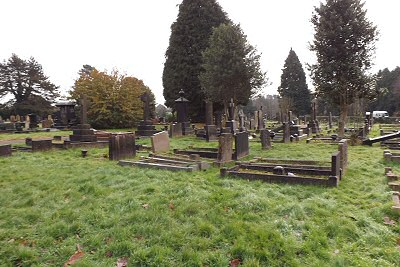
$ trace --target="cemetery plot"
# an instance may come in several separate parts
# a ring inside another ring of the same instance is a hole
[[[150,153],[149,157],[141,157],[141,160],[137,161],[128,161],[122,160],[117,163],[121,166],[135,166],[149,168],[163,169],[167,170],[176,171],[185,171],[190,172],[204,170],[210,167],[210,164],[202,161],[197,160],[185,159],[177,157],[159,156],[151,154]]]
[[[250,180],[260,180],[265,182],[274,183],[304,184],[307,185],[338,186],[342,175],[342,169],[340,168],[341,152],[339,151],[332,154],[330,166],[324,166],[325,162],[320,162],[316,165],[301,165],[301,163],[318,163],[314,161],[301,161],[289,160],[285,162],[285,160],[271,160],[269,163],[267,159],[257,159],[253,161],[245,162],[238,162],[237,165],[231,168],[222,168],[220,172],[221,176],[232,176]]]

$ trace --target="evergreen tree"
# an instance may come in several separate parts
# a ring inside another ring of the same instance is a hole
[[[294,50],[290,49],[289,55],[285,61],[284,67],[282,71],[281,80],[281,84],[278,89],[279,94],[283,98],[287,98],[288,102],[292,104],[288,109],[293,111],[297,116],[308,114],[310,113],[311,105],[311,97],[310,92],[307,85],[305,73],[297,55]]]
[[[13,53],[9,60],[2,63],[0,63],[0,98],[11,95],[13,96],[11,103],[16,114],[37,113],[43,115],[51,110],[50,104],[58,95],[57,86],[50,82],[48,77],[44,75],[42,67],[32,56],[29,60],[23,60]]]
[[[200,74],[201,85],[207,97],[215,103],[222,104],[226,107],[231,97],[237,105],[247,105],[249,100],[266,82],[266,75],[261,71],[260,64],[260,56],[255,48],[249,44],[239,25],[229,24],[222,24],[214,30],[210,40],[210,45],[203,54],[203,67],[205,71]]]
[[[182,88],[185,92],[185,97],[191,102],[189,106],[189,114],[193,120],[198,121],[204,118],[204,95],[200,87],[199,75],[202,71],[202,53],[209,45],[209,39],[213,28],[228,21],[226,14],[215,0],[183,0],[179,7],[179,13],[176,21],[171,25],[171,34],[168,48],[165,55],[166,59],[164,66],[163,77],[164,96],[166,106],[174,108],[175,100],[179,97],[178,93]]]
[[[347,108],[357,97],[359,98],[369,94],[373,84],[373,80],[371,76],[368,72],[371,66],[372,62],[371,56],[375,50],[374,44],[377,39],[377,29],[366,17],[366,12],[364,9],[364,4],[359,0],[327,0],[325,4],[321,3],[319,8],[316,8],[311,20],[314,26],[315,33],[314,40],[310,46],[311,51],[316,52],[317,58],[317,63],[310,66],[311,74],[318,95],[322,95],[340,107],[339,136],[343,136],[345,124],[347,117]]]

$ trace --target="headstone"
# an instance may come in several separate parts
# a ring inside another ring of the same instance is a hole
[[[272,148],[271,140],[270,131],[266,129],[262,129],[261,131],[260,129],[260,136],[262,147],[263,150],[267,150]]]
[[[311,132],[314,133],[318,133],[320,132],[318,120],[317,122],[317,100],[316,98],[312,100],[312,116],[311,121],[307,124],[308,128],[311,128]]]
[[[15,121],[16,123],[16,119],[15,115],[11,115],[10,118],[10,122],[14,123]]]
[[[265,127],[263,119],[263,108],[261,105],[260,109],[257,114],[257,129],[260,130],[265,128]]]
[[[288,111],[288,122],[291,123],[293,119],[293,115],[292,111]]]
[[[211,141],[215,141],[218,140],[217,133],[217,128],[214,124],[213,115],[213,103],[210,101],[206,101],[206,125],[204,126],[205,134],[205,135],[207,142]]]
[[[52,149],[52,139],[47,139],[43,140],[32,140],[32,150],[33,152],[42,151],[46,151]]]
[[[29,118],[29,127],[30,129],[34,129],[38,128],[38,124],[37,115],[33,114],[28,114]]]
[[[2,157],[11,156],[12,154],[12,148],[10,144],[6,144],[8,145],[0,145],[0,157]]]
[[[138,129],[137,127],[136,135],[143,136],[151,136],[160,131],[157,131],[150,118],[150,100],[151,102],[150,96],[146,91],[140,98],[143,103],[143,120],[139,122]]]
[[[341,141],[340,139],[338,150],[339,150],[341,154],[340,159],[340,169],[341,167],[343,174],[347,168],[348,164],[348,140],[346,139],[342,139]]]
[[[290,124],[288,122],[284,122],[283,125],[283,143],[289,143],[290,141]]]
[[[180,90],[179,94],[179,98],[175,100],[175,105],[177,113],[177,122],[182,124],[182,134],[184,135],[188,135],[193,134],[193,130],[190,126],[190,124],[188,116],[188,105],[189,101],[184,97],[184,91]]]
[[[217,129],[221,129],[222,127],[222,111],[216,111],[215,114],[215,124],[217,128]]]
[[[170,147],[168,133],[164,131],[159,133],[154,134],[151,138],[152,150],[153,153],[159,153],[168,152]]]
[[[219,145],[218,150],[217,163],[219,164],[223,164],[232,161],[232,155],[233,151],[232,146],[232,134],[230,133],[222,133],[219,137]]]
[[[170,124],[169,131],[169,137],[172,138],[177,137],[181,137],[182,135],[182,124],[180,123],[172,123],[174,124]]]
[[[71,101],[62,101],[64,102],[59,102],[54,105],[60,110],[56,112],[54,118],[54,127],[62,129],[63,128],[68,128],[72,126],[77,124],[77,117],[75,111],[75,102]]]
[[[78,124],[74,130],[73,128],[73,135],[70,135],[70,141],[73,142],[97,142],[97,137],[94,133],[94,132],[91,128],[90,124],[87,123],[87,109],[88,107],[87,98],[84,94],[81,97],[81,124]]]
[[[241,132],[246,131],[245,122],[245,116],[242,109],[241,111],[240,109],[239,114],[239,131]]]
[[[225,125],[226,128],[230,128],[231,130],[230,132],[233,134],[235,134],[237,130],[237,123],[234,119],[234,115],[235,107],[232,97],[231,100],[229,104],[228,111],[228,120]]]
[[[20,115],[16,115],[16,122],[21,122],[21,116]]]
[[[119,133],[113,133],[110,135],[109,142],[109,159],[112,160],[118,160],[136,156],[135,137],[134,133],[125,133],[121,134]]]
[[[52,121],[50,120],[42,120],[41,124],[42,122],[42,128],[51,128],[52,126]]]
[[[249,144],[248,133],[246,132],[240,132],[235,135],[235,160],[238,160],[248,155],[249,155]]]

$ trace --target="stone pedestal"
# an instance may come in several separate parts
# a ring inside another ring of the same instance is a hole
[[[152,123],[151,121],[141,121],[139,124],[139,125],[135,134],[139,136],[151,136],[159,132]]]
[[[230,128],[231,129],[231,133],[234,134],[237,132],[237,122],[233,120],[229,121],[227,121],[226,124],[226,128]]]
[[[73,135],[70,135],[70,141],[73,142],[95,142],[97,141],[97,137],[94,133],[94,132],[91,128],[90,124],[78,124],[74,130],[73,128]]]

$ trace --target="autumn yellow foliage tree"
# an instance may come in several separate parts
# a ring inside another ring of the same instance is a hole
[[[144,92],[148,92],[152,97],[152,111],[155,107],[154,96],[149,88],[140,80],[134,77],[123,75],[116,70],[112,71],[110,74],[96,70],[95,68],[90,68],[90,71],[81,70],[79,78],[75,82],[73,89],[69,92],[72,98],[77,100],[81,99],[81,95],[86,95],[89,103],[88,110],[88,119],[91,125],[96,128],[123,128],[134,127],[143,117],[143,103],[139,98]]]

